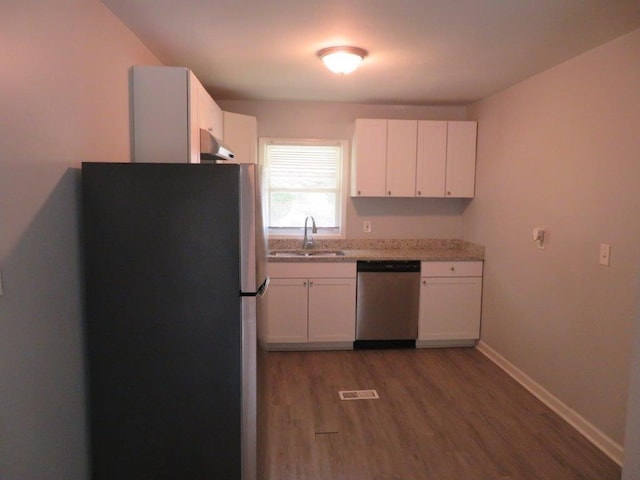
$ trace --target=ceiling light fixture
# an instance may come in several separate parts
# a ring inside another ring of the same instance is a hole
[[[334,73],[344,75],[353,72],[367,55],[369,53],[362,48],[350,46],[335,46],[322,49],[316,53],[321,58],[328,69]]]

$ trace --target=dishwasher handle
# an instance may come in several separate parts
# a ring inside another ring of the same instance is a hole
[[[360,272],[408,272],[406,273],[420,272],[420,261],[414,260],[391,260],[387,261],[381,260],[372,260],[368,261],[357,261],[357,271]]]

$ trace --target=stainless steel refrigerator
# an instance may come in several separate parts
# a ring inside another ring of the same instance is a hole
[[[213,480],[255,480],[256,474],[256,316],[258,296],[266,288],[264,235],[260,204],[259,171],[256,165],[103,163],[82,164],[82,221],[85,305],[85,342],[86,348],[91,467],[93,480]]]

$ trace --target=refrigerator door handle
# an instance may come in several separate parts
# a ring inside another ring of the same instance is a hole
[[[240,292],[240,296],[243,297],[252,297],[263,296],[265,295],[268,288],[270,282],[270,278],[266,277],[265,281],[262,283],[256,292]]]
[[[267,276],[265,280],[259,288],[257,292],[257,295],[260,296],[264,296],[266,293],[268,289],[270,282],[270,277]]]

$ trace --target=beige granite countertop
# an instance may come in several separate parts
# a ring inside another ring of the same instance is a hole
[[[366,239],[316,239],[314,248],[302,250],[300,239],[270,239],[268,262],[354,262],[358,260],[409,260],[432,261],[484,261],[484,246],[456,239],[378,239],[374,240]],[[329,251],[342,251],[345,255],[335,256],[276,256],[276,252],[326,252]]]

